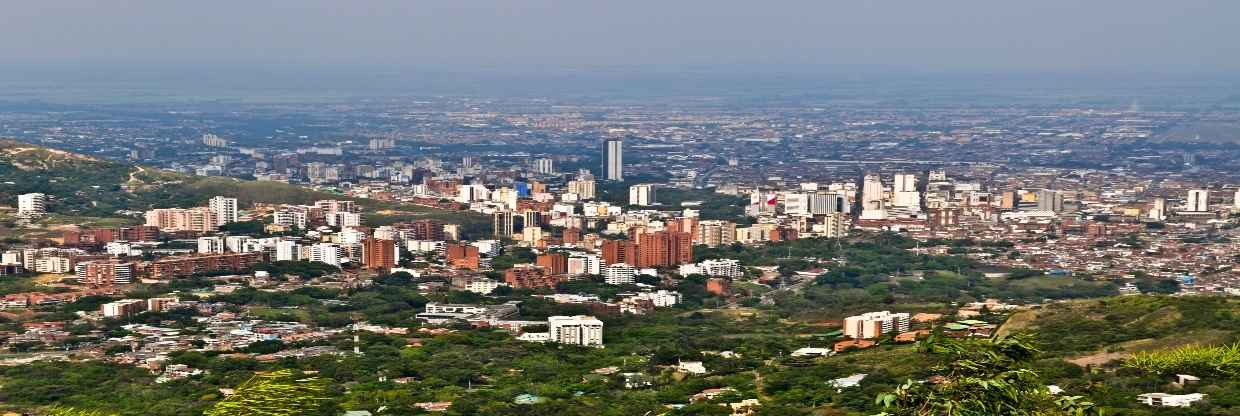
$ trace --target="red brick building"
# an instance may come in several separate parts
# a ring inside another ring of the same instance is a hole
[[[257,252],[249,253],[233,253],[199,256],[171,257],[145,263],[143,273],[147,276],[154,279],[167,279],[188,276],[198,273],[226,271],[244,271],[265,260],[264,254]]]
[[[638,255],[636,243],[626,240],[605,240],[602,245],[603,263],[609,265],[611,264],[622,263],[633,265],[636,263]]]
[[[559,282],[559,278],[549,275],[544,267],[528,266],[516,266],[505,271],[504,279],[507,284],[514,288],[545,288],[552,289]]]
[[[537,256],[536,265],[545,268],[549,275],[562,275],[567,273],[567,256],[562,253],[548,253]]]
[[[416,240],[441,241],[446,239],[444,228],[444,223],[438,220],[426,219],[406,223],[398,224],[396,228],[401,230],[406,233],[406,237]]]
[[[710,278],[706,280],[706,291],[721,297],[726,297],[731,295],[730,280],[723,278]]]
[[[365,269],[386,271],[390,270],[396,266],[396,253],[395,242],[391,240],[369,238],[363,241],[363,265]]]
[[[480,268],[480,255],[478,247],[466,244],[450,244],[445,246],[445,255],[447,262],[451,267],[470,270],[476,270]]]
[[[657,232],[639,234],[637,238],[638,258],[635,266],[643,268],[650,267],[670,267],[693,262],[692,245],[692,235],[686,232],[672,231],[659,231]]]

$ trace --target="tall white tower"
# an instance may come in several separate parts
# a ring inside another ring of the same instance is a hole
[[[886,214],[884,199],[884,191],[880,176],[876,175],[866,175],[863,182],[862,193],[862,208],[861,219],[886,219]]]
[[[1209,211],[1209,191],[1197,189],[1198,190],[1189,190],[1188,195],[1186,211],[1193,212],[1205,212]]]
[[[611,181],[623,181],[623,141],[619,139],[608,139],[603,142],[602,157],[602,175],[604,180]]]

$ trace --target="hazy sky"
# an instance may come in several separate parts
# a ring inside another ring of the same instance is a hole
[[[1114,71],[1195,73],[1240,70],[1240,0],[791,0],[787,1],[575,0],[330,1],[324,0],[272,1],[71,1],[43,0],[6,2],[0,17],[0,65],[144,64],[175,65],[206,63],[273,66],[338,65],[542,70],[564,68],[632,68],[649,71],[741,67],[775,70],[795,70],[828,67],[886,67],[925,71],[1026,71],[1085,72]]]

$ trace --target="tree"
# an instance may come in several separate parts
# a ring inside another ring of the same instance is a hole
[[[258,373],[237,387],[234,393],[204,412],[204,416],[245,416],[249,415],[280,416],[290,416],[316,413],[327,399],[326,393],[327,381],[315,377],[305,378],[295,378],[291,370],[286,369],[267,373]]]
[[[950,339],[935,335],[917,343],[919,351],[927,355],[934,366],[930,368],[937,375],[927,382],[908,381],[891,392],[880,394],[875,401],[886,409],[882,416],[976,416],[999,415],[1030,416],[1082,416],[1099,414],[1093,403],[1084,401],[1078,396],[1059,397],[1051,395],[1037,373],[1029,367],[1038,352],[1026,334],[979,340],[975,339],[963,340]]]

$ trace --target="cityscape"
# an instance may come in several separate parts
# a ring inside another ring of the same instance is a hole
[[[735,41],[721,25],[690,22],[664,45],[639,34],[618,40],[578,25],[553,31],[514,5],[476,6],[522,22],[523,36],[485,47],[457,22],[490,34],[449,6],[343,6],[311,1],[303,23],[349,19],[374,42],[401,34],[419,59],[512,59],[512,67],[471,66],[445,75],[414,64],[399,76],[364,69],[366,59],[399,68],[399,54],[358,43],[343,47],[317,28],[291,41],[238,16],[234,28],[254,29],[204,38],[167,31],[209,58],[239,60],[252,81],[196,64],[181,77],[149,75],[165,65],[197,62],[168,46],[130,35],[125,52],[153,60],[151,67],[62,79],[64,69],[22,72],[23,65],[59,61],[0,42],[13,61],[0,77],[0,236],[0,415],[812,415],[1240,415],[1240,85],[1228,71],[1230,46],[1213,41],[1165,55],[1217,62],[1217,73],[1170,60],[1139,74],[1108,69],[1154,50],[1146,37],[1096,45],[1082,32],[1082,45],[1024,45],[1039,35],[1019,17],[1046,17],[1043,10],[949,7],[926,13],[1002,17],[1013,26],[1000,53],[983,39],[931,34],[1041,75],[942,75],[957,64],[1000,73],[1003,69],[936,43],[942,62],[874,38],[858,42],[874,52],[861,53],[827,40],[838,55],[806,68],[862,68],[857,74],[799,72],[719,64],[712,72],[649,70],[665,61],[691,68],[701,56],[795,62],[800,53],[830,55],[813,45],[785,45],[788,28],[740,29],[770,49],[758,55],[741,41],[720,50],[694,36],[694,29]],[[338,80],[288,56],[291,68],[240,53],[249,41],[288,55],[290,48],[360,61]],[[609,21],[656,7],[558,6],[539,11]],[[1228,5],[1202,5],[1177,16],[1225,34]],[[1154,19],[1169,38],[1178,26],[1148,16],[1144,3],[1118,17],[1102,6],[1070,6],[1107,21]],[[726,21],[760,11],[724,2],[713,12],[667,5],[668,18],[702,12]],[[881,56],[919,55],[932,70],[887,73]],[[42,47],[88,63],[96,52],[44,36]],[[221,8],[140,11],[142,16],[191,21]],[[1023,54],[1045,58],[1081,59],[1080,66],[1036,68]],[[576,45],[587,40],[649,48],[605,50]],[[931,25],[944,31],[993,25],[964,21]],[[43,22],[49,10],[23,5],[19,11]],[[585,37],[548,45],[535,40],[567,34]],[[385,12],[428,25],[417,33]],[[420,35],[461,47],[435,50]],[[773,12],[799,26],[792,9]],[[255,17],[283,13],[256,5]],[[125,33],[117,22],[101,38]],[[866,25],[897,27],[865,16]]]

